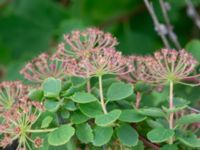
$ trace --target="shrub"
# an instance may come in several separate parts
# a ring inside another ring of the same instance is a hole
[[[52,55],[42,54],[27,64],[20,72],[29,82],[28,86],[19,81],[6,82],[0,83],[0,106],[1,122],[0,126],[1,138],[0,146],[4,148],[17,141],[17,149],[40,149],[44,150],[51,149],[96,149],[100,148],[109,149],[142,149],[145,147],[156,149],[170,150],[200,147],[199,130],[200,115],[198,111],[189,107],[189,101],[179,97],[175,97],[174,86],[178,84],[189,86],[197,86],[200,84],[195,82],[200,75],[196,73],[195,68],[198,63],[192,55],[185,50],[162,49],[151,56],[124,56],[119,52],[114,49],[117,44],[117,40],[108,33],[105,33],[95,28],[91,28],[81,31],[72,31],[70,34],[64,35],[64,41],[58,47],[56,52]],[[150,106],[146,106],[142,104],[143,98],[145,94],[149,94],[149,101],[154,101],[151,96],[156,93],[161,100],[160,105]],[[167,90],[167,94],[163,92]]]

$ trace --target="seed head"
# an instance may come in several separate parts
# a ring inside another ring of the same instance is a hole
[[[127,81],[133,83],[135,83],[139,81],[142,81],[143,78],[141,72],[140,73],[140,69],[142,66],[143,62],[143,58],[144,57],[140,56],[133,55],[126,58],[127,59],[126,61],[130,63],[132,69],[131,70],[128,74],[120,75],[119,78]]]
[[[110,74],[121,75],[125,74],[131,71],[132,68],[130,64],[126,60],[126,58],[122,56],[120,52],[118,52],[113,49],[102,49],[101,51],[97,50],[93,50],[89,51],[87,59],[85,59],[84,55],[83,57],[79,57],[81,58],[75,62],[77,63],[74,65],[73,74],[75,76],[85,77],[88,78],[94,76],[98,76],[106,74]]]
[[[0,107],[1,105],[4,109],[8,109],[15,103],[20,99],[28,94],[28,91],[29,87],[21,83],[23,82],[19,81],[6,81],[8,82],[4,82],[0,83]]]
[[[183,49],[178,51],[174,50],[162,49],[163,50],[154,53],[154,56],[149,57],[151,56],[146,57],[143,59],[143,63],[140,68],[140,72],[142,77],[145,82],[147,82],[155,84],[164,84],[169,81],[178,82],[185,79],[189,77],[189,76],[194,70],[197,64],[197,62],[191,54],[187,52]]]
[[[109,33],[105,33],[102,31],[95,28],[89,28],[83,31],[72,31],[71,33],[67,34],[64,35],[64,41],[58,45],[57,53],[55,55],[57,58],[64,59],[67,57],[76,57],[83,56],[83,55],[87,56],[88,51],[95,50],[110,49],[115,47],[118,43],[116,39]]]
[[[31,136],[30,131],[33,130],[33,124],[36,122],[44,108],[41,104],[37,102],[33,102],[28,100],[27,97],[23,97],[21,100],[14,104],[12,106],[9,110],[7,110],[2,113],[2,117],[4,121],[0,123],[0,134],[1,132],[2,136],[0,139],[0,147],[5,147],[14,142],[12,141],[18,140],[18,146],[17,150],[20,150],[24,148],[28,148],[28,150],[30,146],[29,145],[31,141],[35,146],[35,144],[38,146],[42,144],[42,142],[39,142],[38,137],[35,142],[32,140],[30,136]]]
[[[50,58],[48,54],[44,53],[38,56],[38,57],[34,59],[25,66],[20,72],[25,78],[33,82],[38,83],[42,83],[45,79],[49,77],[53,77],[61,79],[65,78],[66,76],[65,71],[66,73],[67,67],[67,62],[65,61],[59,61],[55,58]]]

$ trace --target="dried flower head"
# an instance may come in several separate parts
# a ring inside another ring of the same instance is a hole
[[[19,81],[11,81],[9,82],[4,82],[0,83],[0,104],[4,109],[8,109],[16,102],[21,98],[27,95],[28,93],[28,91],[29,87],[21,83],[23,82]]]
[[[113,49],[102,49],[101,51],[97,50],[93,50],[89,51],[87,59],[84,59],[84,56],[78,60],[76,62],[73,66],[74,66],[73,73],[74,76],[86,77],[87,78],[94,76],[100,76],[105,74],[109,74],[122,75],[127,73],[131,71],[132,69],[131,65],[127,62],[126,58],[122,56],[120,52],[118,52]]]
[[[53,77],[62,79],[66,77],[66,74],[63,72],[66,72],[67,68],[66,61],[58,61],[58,60],[54,58],[50,58],[48,54],[44,53],[38,56],[38,57],[34,59],[25,66],[20,72],[25,78],[33,82],[40,83],[42,83],[45,79],[49,77]]]
[[[37,140],[36,139],[36,144],[34,140],[32,140],[31,135],[30,133],[34,132],[34,129],[32,129],[33,124],[36,122],[44,108],[40,103],[28,101],[26,97],[22,98],[20,101],[12,106],[10,109],[3,112],[2,117],[4,120],[0,125],[0,133],[2,133],[2,136],[0,140],[0,147],[4,148],[11,144],[16,140],[18,141],[18,146],[17,150],[26,149],[31,149],[30,143],[33,143],[37,148],[42,143]]]
[[[127,62],[129,62],[132,67],[131,66],[132,70],[127,74],[121,75],[118,77],[123,80],[125,80],[132,83],[135,83],[139,81],[142,81],[143,78],[141,72],[140,74],[140,69],[143,64],[143,57],[141,56],[131,55],[133,56],[128,56],[127,58]]]
[[[95,28],[89,28],[83,31],[72,31],[71,33],[64,35],[64,42],[63,42],[60,44],[59,44],[57,52],[55,55],[56,57],[61,59],[64,58],[71,56],[72,57],[76,57],[76,58],[80,56],[87,55],[88,51],[93,50],[99,50],[112,48],[118,44],[117,40],[109,33],[105,33],[102,31]]]
[[[155,84],[164,84],[169,81],[183,83],[180,81],[190,77],[190,75],[194,70],[197,64],[197,62],[191,54],[187,52],[183,49],[178,51],[174,50],[162,49],[161,51],[155,52],[153,57],[147,57],[143,58],[143,63],[140,68],[141,77],[142,77],[145,82],[147,82]]]

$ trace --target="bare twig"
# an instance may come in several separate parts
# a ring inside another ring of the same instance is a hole
[[[198,13],[195,8],[191,0],[186,0],[187,6],[187,13],[190,18],[195,22],[196,26],[200,29],[200,15],[199,17]]]
[[[160,4],[163,15],[165,21],[168,34],[171,41],[173,42],[177,49],[180,49],[181,47],[176,35],[174,31],[173,32],[173,27],[171,23],[167,12],[169,9],[170,8],[169,3],[164,2],[164,0],[160,0]]]
[[[145,147],[152,148],[154,150],[159,150],[160,148],[161,147],[157,144],[151,142],[147,139],[141,135],[139,135],[139,138],[143,143]],[[131,125],[136,131],[137,129],[137,124],[133,123]]]
[[[169,4],[164,2],[164,0],[159,0],[161,8],[165,23],[160,23],[157,17],[153,7],[152,3],[149,2],[149,0],[144,0],[146,6],[154,23],[155,29],[157,31],[161,38],[166,48],[170,48],[170,43],[169,45],[168,36],[169,38],[177,49],[180,49],[181,47],[177,37],[174,31],[173,32],[173,27],[170,21],[167,11],[169,10],[170,6]]]
[[[197,109],[189,106],[187,108],[193,112],[198,113],[200,113],[200,110]]]
[[[154,23],[155,29],[158,33],[162,40],[166,48],[170,48],[170,46],[166,36],[167,32],[166,26],[163,24],[162,24],[159,22],[154,10],[152,3],[151,4],[148,0],[144,0],[146,6],[151,16]]]
[[[153,149],[154,150],[158,150],[161,148],[159,146],[153,143],[152,143],[142,136],[140,134],[139,138],[144,144],[145,146]]]

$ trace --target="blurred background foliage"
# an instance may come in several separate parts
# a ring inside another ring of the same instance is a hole
[[[1,79],[8,80],[21,79],[21,78],[18,72],[27,61],[36,56],[42,52],[47,51],[51,52],[55,49],[57,44],[62,38],[63,34],[75,29],[82,29],[95,26],[111,33],[118,38],[119,42],[118,50],[122,51],[125,54],[149,54],[158,49],[163,47],[163,44],[154,29],[153,23],[149,14],[142,0],[0,0],[0,65],[1,71],[0,73]],[[194,41],[195,45],[191,44],[188,46],[193,48],[197,45],[200,48],[199,39],[200,31],[186,13],[186,5],[185,0],[166,0],[171,4],[171,8],[169,15],[175,31],[177,34],[182,47],[186,47],[184,46],[193,39],[198,39]],[[162,17],[158,0],[152,0],[157,14],[160,20],[162,21]],[[193,1],[198,10],[199,0]],[[195,54],[199,55],[200,51],[195,51]]]

